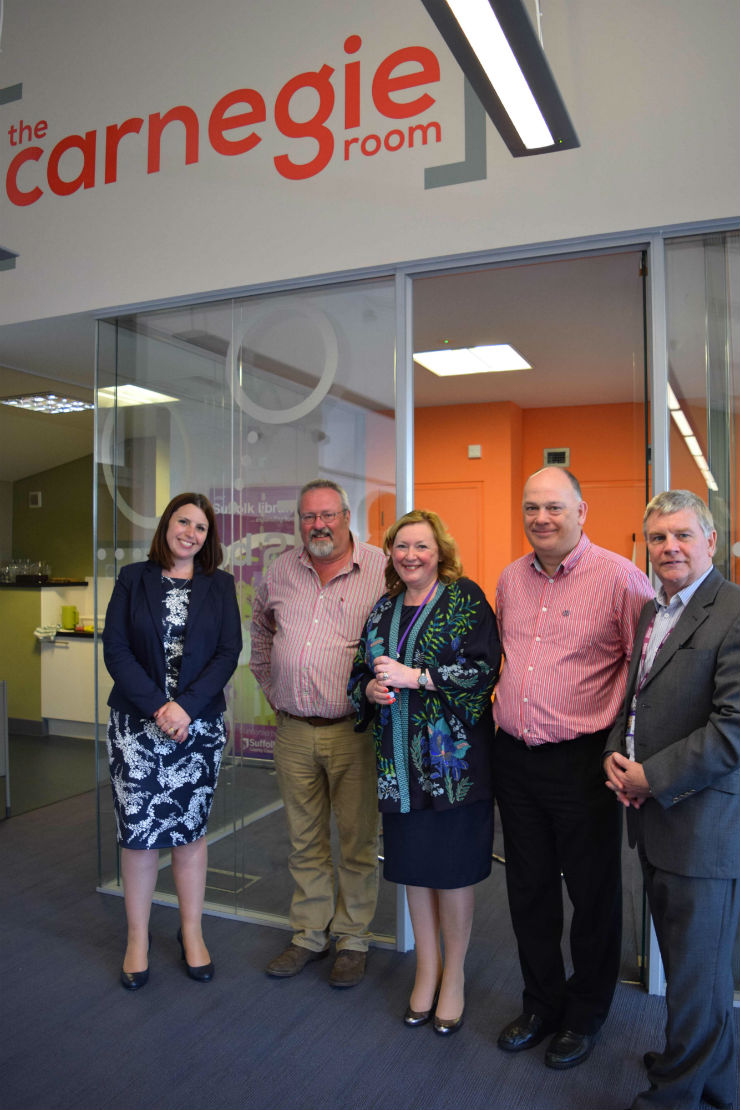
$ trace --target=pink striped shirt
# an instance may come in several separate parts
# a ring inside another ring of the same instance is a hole
[[[251,631],[252,641],[250,665],[271,706],[297,716],[342,717],[353,711],[346,689],[360,637],[372,606],[385,591],[384,572],[388,560],[380,549],[358,541],[355,537],[351,564],[323,586],[304,547],[286,552],[272,563],[256,593]]]
[[[538,565],[533,552],[517,560],[504,569],[497,585],[496,608],[505,660],[494,701],[494,720],[504,731],[524,739],[528,746],[565,740],[611,727],[622,703],[638,617],[646,601],[655,597],[647,576],[624,557],[592,544],[584,534],[551,579]]]

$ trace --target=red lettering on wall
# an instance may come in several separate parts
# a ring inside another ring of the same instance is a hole
[[[47,169],[47,181],[52,192],[60,196],[71,195],[82,187],[86,189],[92,188],[95,184],[96,130],[86,132],[85,136],[71,135],[58,142],[51,152]],[[70,150],[80,150],[83,158],[82,168],[77,176],[71,180],[66,180],[61,177],[59,170],[62,157]]]
[[[148,152],[147,173],[156,173],[160,171],[161,151],[161,137],[165,128],[172,122],[180,122],[184,125],[186,134],[185,157],[185,164],[191,164],[198,161],[199,136],[199,123],[196,113],[189,107],[182,105],[170,109],[163,117],[158,113],[150,114],[149,119]]]
[[[39,161],[43,154],[43,148],[34,146],[26,149],[14,157],[9,165],[6,177],[6,190],[9,200],[17,206],[26,206],[34,203],[43,195],[43,191],[38,187],[28,190],[21,190],[18,184],[18,173],[22,165],[28,161]]]
[[[262,140],[254,131],[240,139],[229,139],[225,137],[224,132],[256,123],[264,122],[266,118],[266,107],[263,98],[255,89],[237,89],[223,96],[214,107],[209,118],[208,132],[211,145],[216,152],[225,155],[236,155],[246,153],[255,147]],[[250,111],[227,116],[226,112],[237,104],[248,104]]]
[[[330,122],[335,106],[334,70],[327,62],[318,69],[299,73],[285,82],[274,100],[274,126],[288,141],[285,152],[273,158],[276,171],[287,180],[301,181],[321,173],[331,162],[337,141],[341,142],[342,114],[345,133],[361,127],[364,100],[386,119],[403,120],[424,113],[436,100],[423,86],[440,80],[440,66],[434,53],[425,47],[409,46],[390,53],[380,64],[364,89],[359,54],[364,40],[357,34],[349,34],[343,42],[343,110]],[[146,117],[131,117],[106,126],[102,172],[105,185],[118,182],[120,151],[138,153],[139,164],[143,158],[145,125],[147,174],[160,172],[163,137],[170,124],[179,123],[184,129],[184,164],[190,165],[199,161],[200,126],[206,124],[210,146],[215,154],[230,157],[250,153],[263,141],[257,125],[268,123],[268,107],[260,91],[244,87],[227,92],[216,103],[206,118],[184,103]],[[94,187],[97,182],[97,130],[65,136],[54,146],[42,171],[49,191],[61,197]],[[22,147],[9,164],[6,175],[6,195],[17,206],[31,206],[45,194],[39,185],[29,186],[34,170],[23,170],[28,162],[42,163],[48,157],[43,147],[32,143],[47,136],[48,121],[25,122],[21,119],[7,130],[11,147]],[[363,133],[344,137],[344,160],[394,152],[441,139],[441,125],[433,120],[387,131],[378,125],[377,119]],[[164,140],[176,149],[183,133],[176,131]],[[127,136],[142,136],[138,141],[123,142]]]
[[[428,83],[439,82],[440,72],[438,60],[432,51],[423,47],[406,47],[393,52],[379,65],[372,82],[372,97],[377,110],[388,118],[397,119],[407,118],[431,107],[436,100],[427,92],[411,101],[399,102],[391,98],[394,92],[415,87]],[[408,62],[416,64],[420,67],[417,71],[393,76],[393,71],[401,65]]]
[[[295,162],[287,155],[280,155],[274,158],[275,167],[283,177],[293,180],[301,180],[315,175],[325,168],[331,158],[334,148],[334,135],[325,124],[333,109],[335,96],[331,80],[334,69],[325,64],[319,71],[299,74],[285,84],[278,94],[275,105],[275,122],[281,133],[289,138],[310,138],[316,141],[319,149],[313,159],[306,163]],[[303,88],[314,88],[318,95],[319,103],[315,114],[306,121],[295,121],[290,114],[290,103],[293,96]]]
[[[346,63],[345,68],[345,128],[348,129],[360,126],[360,61]],[[354,54],[361,48],[362,41],[359,35],[351,35],[345,40],[344,49],[347,54]]]
[[[132,117],[119,124],[109,125],[106,129],[105,162],[105,171],[104,180],[106,184],[117,181],[118,157],[118,145],[125,134],[138,134],[143,126],[143,117]]]

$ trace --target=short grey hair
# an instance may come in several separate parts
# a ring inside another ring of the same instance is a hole
[[[299,493],[297,505],[299,512],[302,500],[305,494],[315,489],[329,489],[337,493],[340,498],[343,511],[350,512],[350,506],[348,496],[345,490],[336,482],[329,479],[317,478],[306,483],[301,489]]]
[[[643,534],[647,536],[647,524],[649,516],[656,514],[663,516],[686,510],[692,511],[696,516],[705,538],[709,538],[715,527],[712,514],[705,502],[694,492],[683,489],[665,491],[653,497],[646,507],[643,519]]]

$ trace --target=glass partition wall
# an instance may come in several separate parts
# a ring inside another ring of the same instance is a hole
[[[395,316],[393,280],[359,282],[129,315],[100,323],[98,361],[96,583],[99,613],[103,613],[118,571],[127,562],[145,559],[159,516],[173,495],[187,490],[205,493],[214,504],[225,555],[224,568],[234,573],[243,621],[244,649],[227,691],[227,743],[209,824],[208,910],[286,927],[292,884],[287,870],[288,837],[271,757],[275,726],[274,715],[248,668],[252,604],[255,590],[269,562],[299,542],[295,511],[297,491],[311,477],[330,477],[346,487],[352,508],[352,530],[360,539],[378,543],[395,510],[394,368]],[[122,892],[109,785],[100,788],[100,887],[111,892]],[[377,940],[392,944],[395,927],[395,888],[382,886],[374,928]],[[169,854],[161,852],[156,899],[175,902]],[[104,702],[109,687],[99,648],[99,697]]]
[[[718,536],[714,564],[729,581],[740,582],[740,307],[740,232],[678,238],[666,243],[666,288],[668,356],[668,405],[670,417],[670,483],[673,488],[688,488],[707,501],[712,512]],[[740,1003],[740,935],[732,955],[736,1000]]]
[[[607,325],[600,351],[584,363],[584,330],[591,335],[598,282],[590,279],[568,294],[577,319],[564,329],[562,309],[548,332],[544,308],[560,303],[552,287],[538,313],[505,282],[487,305],[500,304],[508,325],[522,302],[529,307],[529,329],[548,338],[566,332],[560,363],[513,415],[510,395],[468,398],[481,430],[461,419],[457,445],[445,405],[459,410],[466,400],[461,386],[427,398],[409,353],[401,357],[396,400],[395,351],[407,351],[406,334],[425,344],[424,326],[439,330],[443,316],[419,278],[437,279],[445,270],[402,269],[391,278],[347,282],[117,317],[99,326],[96,492],[97,612],[102,616],[117,572],[125,562],[145,558],[159,514],[173,494],[189,489],[205,492],[214,500],[227,559],[238,585],[245,640],[244,652],[228,692],[228,744],[209,825],[208,911],[286,927],[291,885],[287,870],[288,840],[271,761],[274,719],[248,669],[251,600],[265,565],[297,541],[294,498],[302,483],[317,475],[338,479],[351,495],[353,531],[377,544],[396,513],[395,475],[399,473],[399,510],[408,508],[416,448],[416,498],[447,498],[439,509],[454,516],[473,479],[448,473],[452,452],[474,458],[466,449],[469,438],[477,441],[479,470],[491,465],[495,486],[510,490],[510,503],[484,549],[480,573],[490,593],[499,567],[522,553],[517,499],[523,476],[543,463],[543,453],[591,437],[610,461],[603,473],[593,466],[593,452],[569,461],[588,479],[593,538],[646,564],[640,529],[644,490],[640,458],[646,462],[650,495],[667,485],[690,488],[709,500],[720,535],[716,564],[727,578],[740,582],[740,492],[738,488],[740,401],[740,233],[724,232],[660,240],[659,281],[647,309],[654,319],[644,394],[640,340],[618,374],[611,365],[627,312],[639,320],[642,262],[622,256],[630,271],[600,297]],[[100,888],[121,894],[109,785],[99,795]],[[396,914],[395,891],[383,884],[374,929],[381,944],[403,934],[402,913]],[[448,307],[456,328],[482,294],[470,267],[471,290]],[[174,902],[169,859],[163,856],[156,898]],[[465,510],[481,532],[498,505],[485,495],[481,510]],[[668,404],[670,428],[664,465],[657,416]],[[102,720],[109,684],[98,647],[98,688]],[[656,429],[646,461],[641,409]],[[491,311],[485,310],[475,343],[490,342]],[[397,292],[414,277],[415,320],[411,321],[411,301]],[[516,265],[516,252],[487,259],[487,265]],[[615,412],[625,420],[625,440],[616,438]],[[646,243],[614,243],[642,254]],[[632,390],[626,398],[612,395],[620,382]],[[555,274],[554,258],[537,260]],[[133,384],[151,394],[130,395]],[[524,250],[521,262],[539,264]]]

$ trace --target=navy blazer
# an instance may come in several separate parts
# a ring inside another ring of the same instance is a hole
[[[658,652],[638,698],[635,737],[635,757],[643,766],[653,794],[638,811],[630,808],[627,813],[630,842],[634,845],[639,822],[648,861],[660,869],[677,874],[711,878],[731,878],[738,874],[740,863],[740,795],[740,588],[726,581],[715,567],[692,596],[678,622]],[[642,644],[656,607],[650,601],[641,614],[630,664],[625,701],[609,737],[605,752],[624,751],[626,720],[636,683]]]
[[[162,613],[162,568],[153,561],[127,565],[121,569],[107,609],[103,638],[105,664],[114,682],[107,705],[123,712],[149,719],[168,699],[165,690],[165,660]],[[189,605],[180,675],[175,700],[192,719],[213,719],[225,709],[224,687],[236,668],[242,645],[241,621],[233,576],[218,569],[210,576],[202,573],[196,561]]]

